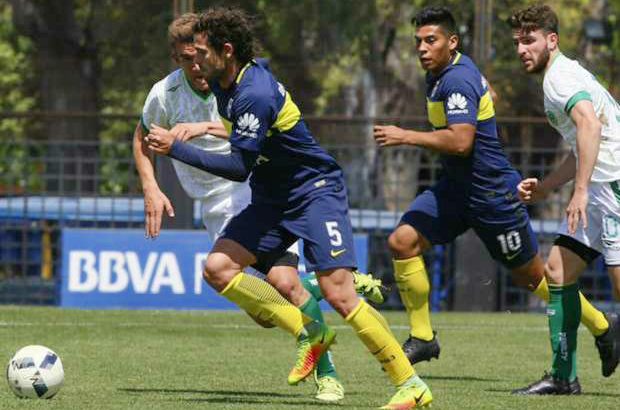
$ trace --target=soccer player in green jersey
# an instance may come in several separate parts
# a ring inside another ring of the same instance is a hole
[[[552,191],[574,179],[574,190],[566,211],[566,215],[546,264],[546,273],[551,295],[548,310],[550,337],[553,354],[551,373],[527,387],[513,391],[518,394],[579,394],[581,389],[577,376],[577,331],[583,306],[579,298],[577,280],[590,261],[602,254],[617,290],[620,277],[620,112],[620,106],[592,75],[576,61],[561,54],[557,15],[548,5],[534,5],[514,13],[509,19],[517,54],[527,74],[543,73],[544,108],[550,123],[571,147],[571,152],[562,164],[542,181],[534,178],[525,179],[518,185],[519,197],[528,204],[543,199]],[[605,359],[601,347],[618,362],[620,351],[620,331],[617,326],[612,326],[604,338],[596,340],[601,359]],[[607,377],[616,369],[603,367],[603,375]],[[614,315],[609,321],[617,324],[618,318]]]

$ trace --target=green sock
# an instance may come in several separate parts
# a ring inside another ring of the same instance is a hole
[[[331,352],[327,351],[320,359],[317,365],[317,377],[331,376],[337,378],[338,376],[336,372],[335,367],[331,359]],[[308,299],[299,309],[306,315],[320,323],[324,323],[322,312],[316,299],[311,295]]]
[[[310,293],[317,302],[323,300],[323,296],[320,289],[315,273],[312,273],[305,276],[302,280],[302,284],[305,289]]]
[[[577,343],[577,332],[580,321],[581,311],[578,289],[577,283],[569,285],[561,286],[549,286],[550,294],[549,304],[547,310],[549,322],[550,338],[553,355],[553,360],[551,373],[553,377],[563,380],[573,381],[577,376],[577,363],[576,359]]]

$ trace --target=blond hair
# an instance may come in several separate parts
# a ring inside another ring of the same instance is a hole
[[[197,14],[193,13],[186,13],[175,19],[168,27],[168,42],[173,52],[177,43],[193,43],[193,28],[199,19]]]

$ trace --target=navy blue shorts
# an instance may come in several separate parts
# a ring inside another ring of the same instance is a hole
[[[532,260],[538,252],[538,245],[525,206],[520,203],[512,187],[507,187],[507,192],[489,197],[487,202],[479,201],[474,205],[457,185],[443,178],[439,183],[415,198],[401,219],[401,223],[411,225],[433,244],[444,244],[450,242],[470,228],[474,230],[494,259],[510,269],[521,266]]]
[[[339,268],[355,268],[357,264],[355,254],[352,229],[348,212],[348,202],[346,191],[342,185],[334,187],[326,187],[317,192],[303,204],[292,209],[279,208],[271,204],[252,203],[232,219],[225,229],[221,237],[232,240],[240,244],[255,255],[260,251],[274,256],[283,253],[298,239],[302,239],[307,271],[324,271]]]

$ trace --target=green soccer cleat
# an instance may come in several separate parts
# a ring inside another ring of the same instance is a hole
[[[430,407],[433,397],[429,388],[419,377],[415,376],[417,380],[415,383],[410,384],[406,384],[398,388],[398,390],[395,395],[391,398],[390,402],[380,409],[393,410],[407,410],[424,407]]]
[[[356,293],[360,294],[370,301],[375,304],[380,304],[384,302],[384,297],[383,292],[387,288],[382,285],[382,281],[379,279],[374,279],[372,274],[364,274],[357,271],[353,271],[353,276]]]
[[[317,387],[317,392],[315,396],[316,399],[323,402],[332,403],[338,402],[344,398],[344,389],[342,385],[339,380],[334,377],[330,376],[325,376],[318,378],[315,370],[315,380]]]
[[[336,333],[333,329],[322,323],[314,321],[309,323],[305,327],[306,332],[301,334],[297,340],[297,359],[295,365],[289,374],[288,381],[288,385],[296,385],[301,381],[308,377],[314,370],[321,356],[327,351],[329,347],[335,340]]]

